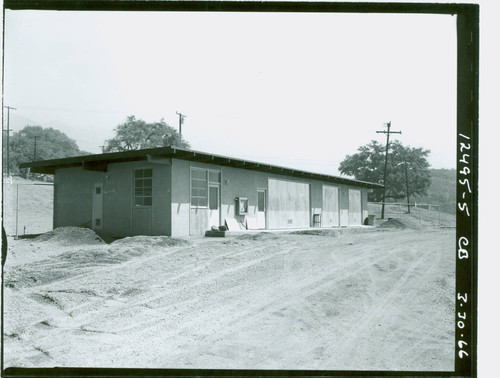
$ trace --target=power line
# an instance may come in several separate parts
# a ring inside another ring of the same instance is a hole
[[[94,109],[86,108],[88,109],[78,108],[58,108],[44,107],[25,105],[17,105],[24,109],[30,109],[39,111],[62,112],[69,112],[92,113],[109,113],[124,114],[129,112],[123,108],[123,110],[115,109],[116,110],[110,109]]]
[[[387,166],[388,155],[389,141],[390,134],[396,133],[401,134],[403,133],[400,131],[390,131],[391,126],[391,122],[390,121],[385,125],[387,126],[387,130],[380,131],[376,131],[376,133],[383,133],[387,135],[386,146],[385,158],[384,173],[384,178],[383,183],[384,181],[383,193],[382,208],[381,219],[384,219],[385,201],[386,186]]]

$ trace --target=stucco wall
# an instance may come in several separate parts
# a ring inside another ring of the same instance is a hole
[[[65,168],[56,171],[54,197],[54,227],[84,225],[92,220],[92,203],[93,187],[95,183],[103,183],[103,206],[102,233],[114,237],[120,237],[138,234],[186,236],[195,229],[197,234],[209,227],[204,224],[209,209],[192,209],[190,203],[190,167],[196,167],[221,171],[220,188],[220,219],[222,225],[227,217],[244,223],[247,218],[257,218],[257,189],[268,189],[268,178],[289,180],[309,184],[310,204],[310,225],[313,225],[313,214],[320,214],[322,209],[322,184],[339,187],[339,207],[340,223],[343,227],[348,225],[349,194],[348,189],[353,187],[322,182],[322,181],[291,177],[283,175],[248,170],[205,163],[171,159],[171,164],[153,164],[143,161],[108,164],[108,172],[86,171],[81,168]],[[139,208],[133,204],[133,171],[137,168],[153,168],[153,207]],[[236,211],[236,197],[247,197],[249,203],[247,215],[238,215]],[[362,218],[361,223],[368,216],[367,207],[367,189],[357,188],[361,190]]]
[[[190,205],[190,162],[176,159],[172,159],[171,174],[172,174],[171,187],[172,200],[171,201],[171,217],[172,221],[171,226],[171,236],[185,236],[189,235]]]
[[[74,168],[58,169],[55,174],[54,181],[54,216],[53,227],[75,226],[90,225],[92,220],[92,203],[93,183],[102,181],[102,175],[100,172],[86,171],[79,167]]]
[[[152,231],[152,235],[171,235],[171,190],[172,192],[171,183],[172,183],[171,176],[171,172],[172,170],[170,165],[158,164],[153,164],[153,198]]]
[[[131,236],[131,189],[131,177],[132,175],[130,163],[108,164],[108,170],[105,175],[105,179],[103,185],[103,233],[113,237]]]
[[[103,233],[113,237],[119,237],[133,235],[170,235],[170,197],[171,167],[163,164],[152,164],[145,161],[132,162],[109,164],[104,181],[104,196]],[[153,168],[153,207],[138,207],[134,205],[134,169]]]
[[[361,192],[362,210],[362,221],[364,225],[365,220],[368,216],[368,191],[367,189],[363,189]]]
[[[272,178],[300,182],[309,184],[310,200],[311,209],[310,214],[310,225],[312,226],[313,214],[320,214],[322,207],[322,184],[339,187],[339,209],[341,224],[347,227],[349,203],[348,189],[354,187],[343,185],[337,185],[316,180],[290,177],[285,175],[254,171],[238,168],[221,166],[213,164],[172,159],[172,201],[171,205],[172,221],[172,236],[187,235],[200,233],[209,227],[207,221],[208,217],[206,209],[192,209],[190,203],[190,167],[196,167],[221,171],[220,193],[221,197],[221,224],[227,218],[233,218],[240,222],[245,223],[246,218],[257,218],[257,189],[268,189],[268,179]],[[236,197],[247,197],[249,203],[247,215],[238,215],[236,209]],[[366,189],[356,188],[361,190],[362,206],[362,214],[363,220],[367,215],[367,199]]]

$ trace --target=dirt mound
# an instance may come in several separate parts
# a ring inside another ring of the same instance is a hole
[[[319,229],[314,229],[312,230],[303,230],[291,232],[292,235],[308,235],[319,236],[336,237],[338,236],[340,232],[339,230],[327,229],[317,230]]]
[[[253,233],[245,234],[237,237],[236,240],[251,240],[255,241],[272,240],[277,239],[280,237],[277,235],[272,233],[266,232],[261,232],[257,233]]]
[[[41,235],[32,240],[36,242],[49,242],[61,245],[71,245],[94,244],[101,244],[105,242],[92,230],[87,228],[73,227],[61,227],[48,232]]]
[[[111,246],[129,246],[138,245],[142,247],[164,247],[185,246],[190,244],[189,241],[184,239],[166,236],[136,236],[132,237],[128,237],[114,241]]]
[[[404,229],[408,228],[407,225],[398,219],[393,218],[381,223],[379,223],[378,227],[383,228],[391,228]]]

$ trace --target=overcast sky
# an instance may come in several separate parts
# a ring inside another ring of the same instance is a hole
[[[5,10],[4,66],[5,70],[4,104],[17,108],[10,116],[12,129],[19,130],[28,122],[61,129],[84,150],[98,154],[105,140],[113,137],[113,129],[130,115],[152,122],[163,119],[172,126],[178,127],[177,111],[187,115],[183,128],[183,134],[193,149],[337,175],[339,162],[373,139],[385,144],[385,135],[375,133],[391,120],[393,130],[402,130],[402,135],[392,136],[407,145],[431,149],[429,160],[433,168],[455,168],[456,96],[456,17],[448,15],[338,14],[175,13],[15,11]]]

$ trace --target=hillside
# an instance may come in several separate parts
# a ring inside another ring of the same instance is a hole
[[[456,211],[455,201],[456,202],[456,169],[430,169],[431,177],[431,186],[428,195],[415,198],[410,200],[422,203],[426,203],[436,205],[440,205],[441,212],[455,215]]]
[[[408,213],[408,207],[404,204],[390,204],[385,206],[385,211],[384,220],[380,220],[381,214],[381,205],[376,203],[369,203],[368,208],[368,213],[375,216],[375,225],[387,228],[399,228],[404,229],[409,228],[419,230],[438,228],[446,228],[455,226],[455,216],[442,211],[438,211],[438,207],[426,206],[410,207],[410,213]]]

